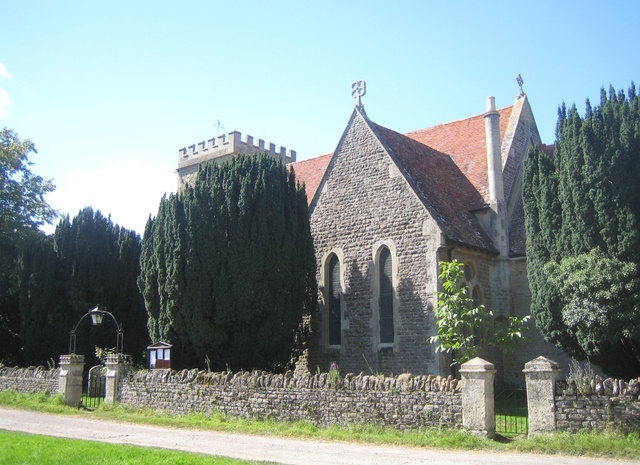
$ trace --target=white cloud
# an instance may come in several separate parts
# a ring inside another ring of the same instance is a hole
[[[3,63],[0,63],[0,77],[4,77],[9,79],[13,79],[13,75],[12,77],[7,71],[6,68]]]
[[[4,89],[0,88],[0,117],[7,116],[8,114],[7,108],[8,108],[10,104],[10,100],[8,94]]]
[[[150,164],[136,159],[130,159],[113,165],[96,167],[88,171],[80,171],[73,173],[69,179],[63,183],[54,181],[57,186],[56,190],[47,196],[47,200],[52,207],[73,218],[84,207],[90,206],[99,211],[106,217],[110,215],[113,222],[142,235],[149,215],[156,216],[160,200],[165,192],[175,192],[177,184],[177,176],[171,167]],[[55,229],[55,225],[43,228],[45,232],[50,233]]]

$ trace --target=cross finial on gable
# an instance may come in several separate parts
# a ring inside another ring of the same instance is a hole
[[[524,82],[524,81],[519,73],[516,78],[516,80],[519,86],[519,91],[518,98],[524,97],[525,95],[524,90],[523,92],[522,86]]]
[[[351,94],[354,99],[356,99],[356,107],[360,109],[362,106],[361,101],[361,97],[365,95],[366,91],[366,82],[363,80],[358,80],[351,85],[352,89]]]

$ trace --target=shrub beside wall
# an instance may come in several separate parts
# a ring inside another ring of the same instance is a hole
[[[620,428],[629,431],[640,431],[640,379],[635,379],[628,382],[611,378],[603,380],[597,375],[578,386],[573,382],[569,383],[562,381],[557,383],[555,404],[556,404],[556,429],[573,432],[586,429],[591,430],[600,430],[610,427]]]
[[[7,367],[0,365],[0,391],[7,390],[23,393],[44,393],[48,395],[53,395],[57,393],[59,388],[59,375],[60,369],[49,370],[41,366],[25,368]]]
[[[304,420],[319,426],[361,424],[365,423],[391,426],[401,429],[439,426],[460,427],[462,423],[461,386],[457,379],[430,376],[414,376],[406,374],[395,377],[355,375],[347,374],[345,378],[333,377],[326,373],[299,377],[290,372],[283,375],[275,375],[262,372],[230,373],[210,373],[194,370],[174,372],[156,370],[130,373],[122,382],[119,402],[136,407],[159,409],[176,414],[219,411],[234,417],[264,419],[268,418],[287,421]]]

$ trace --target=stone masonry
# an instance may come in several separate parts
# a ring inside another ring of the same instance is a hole
[[[573,432],[581,430],[601,430],[612,427],[620,428],[625,431],[640,431],[640,379],[633,379],[628,382],[611,378],[603,379],[599,376],[595,376],[588,385],[584,386],[580,389],[573,383],[568,384],[564,381],[559,381],[556,388],[555,409],[556,429]]]
[[[219,411],[228,416],[251,419],[273,419],[287,421],[303,420],[319,426],[335,425],[371,424],[394,427],[400,429],[431,427],[460,427],[462,422],[461,385],[457,379],[404,374],[393,378],[381,376],[349,375],[334,378],[328,373],[297,377],[292,373],[277,375],[262,372],[224,373],[211,373],[195,370],[172,371],[157,370],[132,373],[122,381],[120,400],[125,405],[162,410],[179,415],[195,412],[209,413]]]
[[[59,368],[51,370],[41,366],[37,367],[20,368],[14,367],[5,367],[0,364],[0,391],[7,390],[22,393],[44,393],[50,395],[58,394],[60,369]]]
[[[164,370],[129,372],[119,376],[114,401],[134,407],[157,409],[179,415],[196,412],[209,413],[220,412],[231,417],[307,421],[319,426],[335,425],[374,424],[404,429],[432,427],[463,428],[491,436],[494,426],[492,364],[476,358],[462,367],[463,380],[425,375],[415,376],[407,373],[393,377],[348,374],[341,378],[336,372],[311,375],[297,375],[290,372],[278,375],[261,372],[211,373],[195,370],[172,371]],[[640,379],[625,381],[597,376],[578,387],[573,382],[559,381],[553,384],[546,382],[532,366],[547,363],[555,371],[558,364],[540,357],[527,364],[526,373],[543,382],[527,394],[530,403],[539,403],[529,407],[549,418],[541,423],[530,415],[530,422],[538,422],[537,432],[562,430],[570,432],[614,428],[626,431],[640,431]],[[49,370],[42,367],[17,368],[0,366],[0,391],[54,395],[60,393],[60,369]]]
[[[434,332],[433,309],[438,274],[437,251],[443,245],[438,227],[423,207],[395,164],[375,136],[360,113],[355,112],[329,166],[316,201],[310,207],[310,220],[318,267],[320,314],[314,319],[313,337],[309,345],[309,369],[327,371],[333,361],[345,372],[386,373],[440,373],[439,360],[426,340]],[[393,263],[394,311],[394,347],[382,347],[378,344],[377,285],[376,255],[383,245],[390,249]],[[331,253],[339,256],[342,276],[342,341],[339,347],[329,346],[326,339],[328,315],[326,292],[326,266]]]

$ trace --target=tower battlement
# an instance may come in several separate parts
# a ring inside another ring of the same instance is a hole
[[[195,163],[199,163],[230,154],[250,154],[264,151],[275,156],[282,158],[284,163],[296,162],[296,152],[292,150],[287,151],[286,147],[280,146],[276,151],[276,145],[272,143],[266,144],[263,139],[258,139],[257,144],[254,144],[254,137],[248,134],[243,142],[241,132],[237,131],[233,131],[226,135],[222,135],[217,138],[213,138],[179,149],[179,167],[187,166]]]
[[[296,161],[296,151],[287,149],[281,145],[276,151],[276,145],[272,143],[266,144],[263,139],[258,139],[255,145],[253,136],[247,135],[243,142],[241,132],[233,131],[226,135],[222,135],[179,149],[178,172],[179,177],[178,190],[182,190],[184,186],[194,180],[200,164],[213,160],[221,162],[240,154],[254,154],[264,152],[282,160],[285,165]]]

